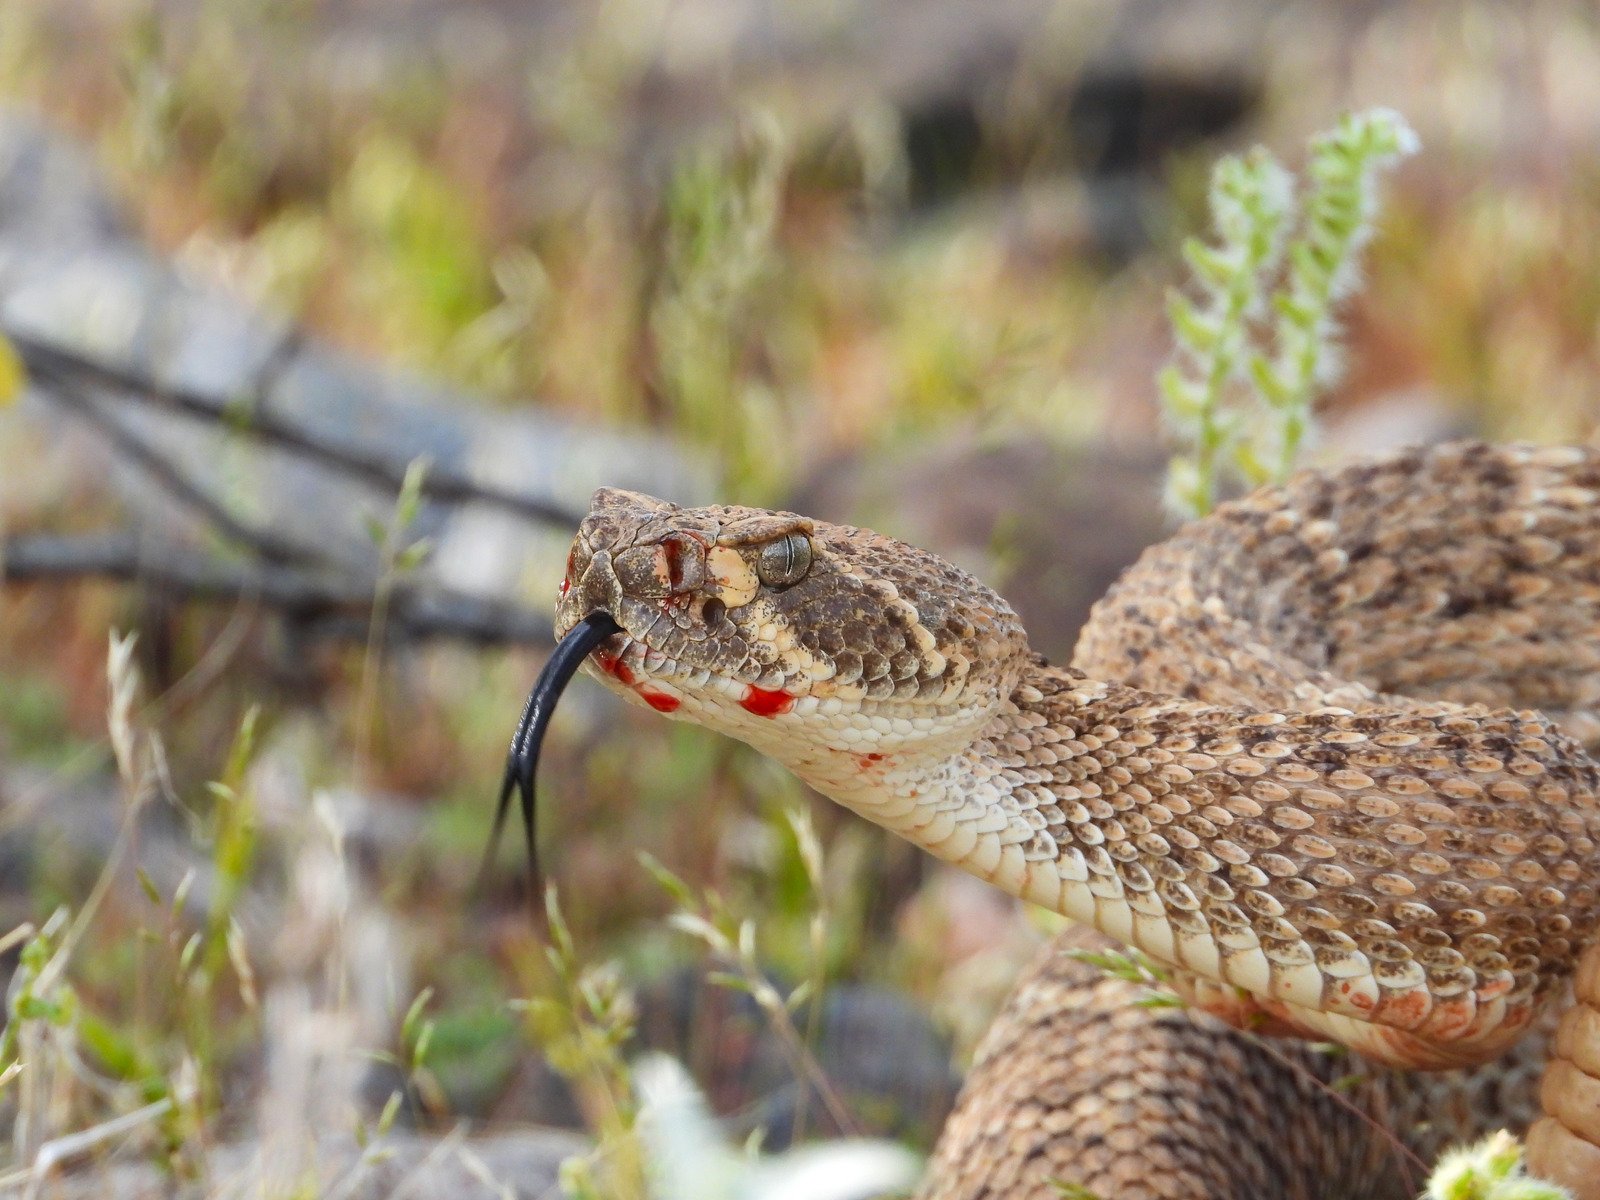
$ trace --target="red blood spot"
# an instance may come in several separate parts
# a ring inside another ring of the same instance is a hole
[[[1475,1003],[1467,999],[1458,998],[1438,1002],[1428,1021],[1428,1032],[1434,1040],[1449,1040],[1459,1036],[1469,1029],[1473,1022]]]
[[[632,672],[616,656],[603,652],[597,652],[595,656],[596,660],[604,671],[617,679],[626,686],[631,686],[635,680]]]
[[[699,580],[690,581],[690,575],[702,562],[689,547],[690,537],[684,534],[670,534],[661,543],[667,566],[669,587],[673,593],[678,593],[687,585],[692,587]]]
[[[1386,1024],[1391,1024],[1403,1030],[1417,1026],[1428,1016],[1433,1003],[1427,995],[1419,990],[1390,995],[1381,999],[1374,1010],[1377,1019]]]
[[[1480,1004],[1502,997],[1512,991],[1513,981],[1509,974],[1501,978],[1489,980],[1479,985],[1476,992]]]
[[[754,715],[770,718],[791,711],[795,698],[783,691],[763,689],[751,686],[739,704]]]
[[[884,753],[872,752],[856,756],[859,769],[865,771],[869,769],[874,765],[882,761],[885,757]]]
[[[680,699],[668,694],[646,689],[640,689],[638,693],[648,704],[658,712],[669,713],[678,709],[681,703]]]

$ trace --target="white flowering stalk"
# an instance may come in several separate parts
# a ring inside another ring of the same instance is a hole
[[[1500,1131],[1471,1146],[1449,1151],[1442,1155],[1429,1180],[1423,1200],[1570,1200],[1569,1192],[1559,1186],[1527,1177],[1522,1170],[1523,1148],[1511,1134]]]
[[[1331,385],[1337,376],[1335,305],[1355,288],[1358,278],[1357,257],[1372,235],[1378,208],[1377,185],[1378,173],[1417,151],[1418,138],[1400,114],[1382,108],[1344,117],[1336,129],[1313,139],[1308,167],[1311,184],[1305,201],[1301,232],[1290,249],[1287,279],[1273,299],[1275,355],[1255,355],[1251,365],[1253,381],[1277,420],[1277,446],[1271,477],[1280,480],[1292,470],[1306,432],[1316,391]]]
[[[1217,458],[1237,434],[1223,404],[1229,385],[1242,377],[1249,363],[1249,325],[1263,310],[1265,278],[1276,269],[1282,250],[1283,232],[1293,206],[1292,176],[1266,151],[1259,147],[1246,157],[1226,156],[1214,167],[1209,194],[1211,214],[1220,242],[1212,247],[1195,238],[1186,239],[1182,252],[1194,275],[1201,296],[1198,304],[1175,290],[1169,296],[1169,310],[1179,357],[1158,377],[1170,422],[1192,446],[1190,453],[1174,455],[1169,471],[1169,503],[1179,511],[1196,515],[1209,510],[1215,499]]]
[[[1190,238],[1183,253],[1194,275],[1197,302],[1175,291],[1168,304],[1178,353],[1158,378],[1168,418],[1189,447],[1174,456],[1169,477],[1168,504],[1183,516],[1201,516],[1214,506],[1220,471],[1226,467],[1251,486],[1288,475],[1304,442],[1316,393],[1332,383],[1337,373],[1335,305],[1356,285],[1356,259],[1375,227],[1378,173],[1417,149],[1417,138],[1400,115],[1385,108],[1345,117],[1335,129],[1313,139],[1307,169],[1309,188],[1297,214],[1292,176],[1263,148],[1218,162],[1210,186],[1210,207],[1219,242],[1214,247]],[[1284,262],[1280,286],[1267,303],[1267,292]],[[1285,233],[1294,225],[1298,231],[1283,252]]]

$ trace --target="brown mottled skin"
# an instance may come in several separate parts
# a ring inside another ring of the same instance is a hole
[[[1408,1067],[1469,1067],[1502,1055],[1562,993],[1595,924],[1600,773],[1583,748],[1600,739],[1600,452],[1458,443],[1329,472],[1308,472],[1222,509],[1149,552],[1097,607],[1069,670],[1039,660],[1003,599],[940,559],[874,534],[746,508],[682,509],[628,493],[603,492],[580,529],[558,612],[558,634],[599,607],[625,629],[589,666],[628,698],[751,741],[829,796],[999,886],[1134,944],[1166,967],[1192,1011],[1149,1014],[1053,952],[1042,959],[995,1026],[928,1173],[928,1197],[1049,1197],[1071,1182],[1111,1197],[1402,1195],[1417,1182],[1342,1101],[1371,1109],[1426,1151],[1441,1139],[1439,1122],[1418,1134],[1416,1114],[1488,1089],[1519,1113],[1517,1076],[1436,1075],[1422,1085],[1387,1077],[1338,1100],[1307,1077],[1350,1072],[1290,1042],[1258,1043],[1215,1022],[1341,1041],[1373,1059]],[[1598,1194],[1600,1055],[1569,1020],[1530,1153],[1538,1170]]]
[[[1495,1064],[1472,1070],[1417,1072],[1386,1067],[1325,1045],[1242,1032],[1193,1009],[1141,1007],[1150,990],[1114,978],[1071,955],[1082,946],[1105,947],[1095,932],[1074,927],[1042,948],[981,1043],[958,1106],[946,1125],[919,1200],[1061,1200],[1063,1184],[1075,1184],[1096,1197],[1147,1200],[1408,1200],[1417,1195],[1438,1152],[1454,1143],[1505,1127],[1524,1128],[1538,1114],[1537,1089],[1547,1036],[1536,1031]]]

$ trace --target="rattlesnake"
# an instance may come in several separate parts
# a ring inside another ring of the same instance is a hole
[[[567,655],[630,700],[744,739],[838,802],[994,884],[1134,945],[1160,965],[1189,1010],[1153,1014],[1050,947],[991,1032],[924,1184],[929,1197],[1045,1197],[1072,1183],[1114,1196],[1392,1195],[1409,1186],[1390,1146],[1351,1110],[1361,1104],[1429,1150],[1463,1125],[1443,1118],[1494,1091],[1513,1122],[1529,1105],[1528,1042],[1518,1071],[1405,1078],[1372,1066],[1464,1068],[1500,1057],[1566,993],[1600,905],[1600,676],[1600,451],[1462,442],[1296,477],[1224,506],[1147,553],[1097,606],[1068,669],[1034,656],[1012,608],[976,579],[933,555],[868,531],[737,506],[684,509],[637,494],[602,489],[576,535],[556,614]],[[1544,1085],[1547,1116],[1530,1133],[1531,1165],[1593,1200],[1600,1180],[1600,951],[1586,963]],[[1365,1057],[1337,1060],[1263,1032],[1337,1040]],[[1348,1073],[1370,1076],[1350,1098],[1327,1083]],[[515,750],[530,770],[526,730]]]

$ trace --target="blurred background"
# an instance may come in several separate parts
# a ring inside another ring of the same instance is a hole
[[[1322,405],[1316,460],[1458,435],[1593,441],[1600,417],[1600,18],[1587,3],[1252,3],[1247,0],[580,0],[4,0],[0,19],[0,640],[0,988],[11,997],[0,1052],[0,1187],[40,1183],[41,1150],[64,1160],[58,1194],[211,1195],[267,1178],[266,1194],[491,1194],[554,1195],[557,1164],[627,1117],[625,1058],[648,1045],[684,1061],[735,1143],[757,1133],[767,1149],[850,1131],[927,1150],[974,1043],[1045,925],[825,802],[743,748],[572,687],[547,752],[542,840],[573,943],[552,965],[522,906],[520,864],[508,848],[481,894],[472,887],[510,732],[549,644],[549,613],[573,526],[596,485],[781,507],[879,528],[975,569],[1018,605],[1040,650],[1064,661],[1088,607],[1120,569],[1163,532],[1164,436],[1154,377],[1171,352],[1164,296],[1183,276],[1178,244],[1206,228],[1205,186],[1216,156],[1260,142],[1297,167],[1309,136],[1352,108],[1387,104],[1412,122],[1422,149],[1397,172],[1346,323],[1344,377]],[[707,975],[730,966],[666,916],[689,909],[758,934],[732,988]],[[761,979],[798,996],[787,1035],[761,1006]],[[644,850],[686,883],[676,895],[638,861]]]

